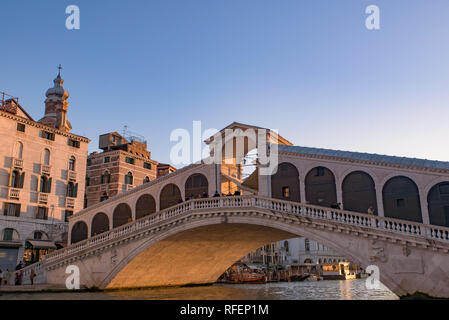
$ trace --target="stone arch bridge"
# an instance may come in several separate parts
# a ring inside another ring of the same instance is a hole
[[[82,286],[105,288],[124,288],[213,283],[228,267],[248,253],[269,243],[300,236],[314,240],[342,254],[355,263],[365,268],[370,265],[379,266],[381,282],[398,295],[403,296],[419,292],[436,297],[449,297],[449,213],[445,216],[449,201],[446,188],[449,184],[449,163],[341,152],[330,152],[320,149],[294,147],[279,144],[279,169],[272,175],[259,175],[257,169],[245,182],[238,176],[232,176],[218,164],[194,164],[83,210],[69,219],[69,247],[50,253],[40,262],[24,269],[24,280],[28,280],[32,268],[38,274],[35,283],[64,285],[67,277],[66,269],[70,264],[79,266]],[[244,195],[222,196],[223,186],[232,184]],[[340,203],[343,209],[333,209],[335,203]],[[373,208],[372,214],[364,213],[369,206]]]

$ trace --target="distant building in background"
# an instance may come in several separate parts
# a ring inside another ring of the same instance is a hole
[[[87,207],[106,200],[111,197],[151,181],[158,177],[158,162],[151,159],[151,152],[147,150],[147,143],[142,137],[126,134],[126,132],[122,135],[116,132],[104,134],[99,137],[99,149],[104,150],[101,153],[95,152],[89,155],[87,160],[86,189],[84,206]]]
[[[319,265],[349,261],[344,256],[312,240],[305,238],[295,238],[270,244],[258,249],[255,251],[250,253],[241,260],[241,262],[264,264],[265,265],[281,265],[284,267],[291,265]]]
[[[19,103],[17,99],[0,92],[0,134],[1,138],[0,151],[0,204],[1,211],[0,220],[0,269],[14,269],[19,260],[24,260],[27,264],[38,261],[49,251],[65,245],[67,238],[67,217],[83,208],[83,200],[86,162],[89,139],[70,133],[72,126],[67,119],[68,101],[69,94],[62,86],[64,81],[59,73],[54,82],[54,87],[46,91],[45,110],[44,117],[36,122]]]
[[[169,174],[176,171],[176,168],[175,168],[169,164],[167,164],[159,163],[157,167],[157,176],[158,178]]]

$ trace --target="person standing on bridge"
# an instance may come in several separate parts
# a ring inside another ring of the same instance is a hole
[[[34,283],[34,279],[36,275],[34,269],[31,269],[30,276],[31,285],[35,284]]]
[[[371,215],[375,215],[374,207],[372,206],[370,206],[367,211],[368,214]]]

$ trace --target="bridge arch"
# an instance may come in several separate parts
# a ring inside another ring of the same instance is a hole
[[[329,169],[325,167],[321,166],[317,166],[309,171],[306,176],[305,180],[306,200],[311,204],[329,207],[337,203],[337,197],[336,182],[334,173]]]
[[[87,224],[83,221],[77,221],[72,228],[71,233],[71,244],[75,244],[76,243],[84,240],[88,238],[88,228]]]
[[[193,199],[197,198],[202,197],[204,193],[208,195],[209,184],[208,180],[205,175],[204,175],[200,173],[194,173],[188,177],[185,183],[185,199]]]
[[[106,213],[100,212],[95,215],[92,220],[91,231],[91,236],[95,236],[103,233],[109,231],[110,226],[110,222],[108,217]]]
[[[366,213],[369,207],[373,207],[376,215],[378,215],[377,198],[375,183],[371,175],[363,171],[354,171],[346,175],[343,180],[342,185],[343,209],[346,210],[355,212]]]
[[[138,287],[166,285],[213,283],[230,266],[248,253],[270,243],[301,236],[309,238],[345,255],[348,259],[364,268],[371,264],[366,243],[356,239],[348,241],[338,241],[324,232],[317,232],[301,225],[293,225],[287,222],[277,221],[264,222],[259,220],[246,217],[234,217],[226,223],[219,217],[206,219],[199,221],[192,221],[185,225],[177,226],[142,242],[127,253],[103,280],[99,286],[105,288]],[[380,265],[381,282],[397,294],[403,294],[401,287],[391,278],[389,273],[382,270],[382,265]]]
[[[179,188],[176,184],[172,183],[169,183],[162,188],[160,192],[159,201],[160,210],[166,209],[179,203],[182,201],[182,197],[181,192]]]
[[[449,181],[445,181],[437,184],[432,187],[428,193],[427,198],[428,207],[429,213],[430,224],[435,225],[449,227]]]
[[[113,228],[119,227],[132,221],[132,211],[129,205],[125,203],[121,203],[114,209],[113,216]]]
[[[153,196],[149,194],[145,194],[141,195],[138,199],[135,206],[135,218],[136,220],[144,217],[154,213],[156,212],[156,202]]]
[[[382,192],[383,199],[384,213],[385,217],[387,217],[405,220],[417,222],[422,222],[422,217],[420,195],[417,184],[410,178],[405,176],[396,176],[391,178],[384,184]]]
[[[301,202],[300,191],[300,187],[299,172],[296,166],[288,162],[284,162],[279,164],[277,170],[275,174],[271,176],[271,195],[273,198],[291,201],[297,202]]]

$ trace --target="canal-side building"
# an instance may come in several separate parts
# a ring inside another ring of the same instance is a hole
[[[120,193],[125,192],[143,184],[150,182],[158,177],[158,162],[151,159],[151,153],[147,148],[147,143],[144,138],[134,135],[126,134],[126,132],[122,135],[116,132],[104,134],[99,136],[99,147],[103,152],[95,152],[89,155],[87,161],[85,207],[93,205],[106,200]]]
[[[2,142],[0,148],[0,269],[13,269],[20,260],[30,263],[39,260],[43,254],[65,244],[67,240],[67,218],[75,212],[81,210],[83,206],[85,171],[89,139],[72,133],[72,127],[67,117],[69,93],[62,87],[64,81],[59,73],[54,82],[54,86],[46,91],[45,114],[38,122],[19,104],[19,99],[4,94],[0,94],[0,134]]]

